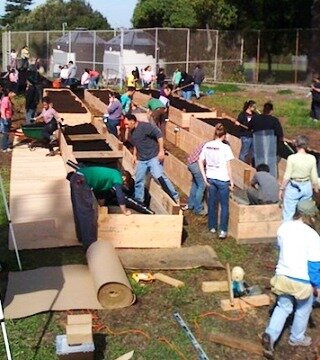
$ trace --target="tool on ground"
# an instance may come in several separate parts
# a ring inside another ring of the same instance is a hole
[[[14,232],[13,226],[11,220],[9,209],[6,197],[3,181],[1,174],[0,177],[0,183],[3,200],[9,225],[9,229],[12,239],[15,251],[17,261],[19,268],[20,272],[22,270],[22,266],[21,263],[18,249]]]
[[[8,360],[12,360],[12,356],[11,354],[9,342],[6,330],[6,326],[5,326],[3,310],[1,300],[0,301],[0,318],[1,326],[5,347],[7,358]]]
[[[187,325],[182,318],[179,313],[175,312],[173,315],[178,324],[183,330],[187,335],[198,354],[198,360],[209,360],[208,356],[206,354],[197,340]]]

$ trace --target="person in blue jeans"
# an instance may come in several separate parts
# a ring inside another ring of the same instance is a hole
[[[192,76],[187,73],[188,72],[183,71],[181,74],[181,78],[179,84],[179,89],[181,89],[182,97],[186,100],[191,100],[193,91],[194,89],[194,80]]]
[[[219,199],[221,207],[220,220],[220,228],[219,239],[225,239],[227,236],[229,212],[229,189],[233,190],[234,185],[232,175],[230,162],[234,157],[230,146],[224,142],[226,139],[226,130],[223,124],[219,123],[215,126],[215,139],[206,143],[203,147],[199,159],[199,167],[205,182],[208,187],[208,223],[209,231],[216,234],[218,221],[217,212],[217,205]]]
[[[207,211],[204,209],[203,202],[206,185],[199,167],[199,163],[198,162],[200,154],[205,143],[203,143],[198,146],[188,158],[187,160],[188,164],[188,169],[192,175],[192,182],[188,200],[188,203],[182,207],[182,210],[193,210],[196,215],[206,215]]]
[[[118,137],[118,133],[117,126],[121,126],[120,125],[122,114],[122,105],[119,99],[120,95],[114,92],[110,92],[109,95],[109,105],[108,105],[106,114],[104,116],[104,121],[106,125],[109,132],[110,133],[117,137]]]
[[[274,347],[282,332],[289,315],[294,312],[293,322],[290,330],[289,343],[292,346],[302,346],[307,347],[311,345],[312,341],[311,337],[306,334],[309,318],[311,313],[315,295],[319,297],[320,291],[320,237],[317,232],[313,229],[315,223],[314,216],[319,212],[313,200],[301,200],[297,205],[296,211],[293,219],[281,224],[277,232],[277,236],[279,251],[279,257],[276,269],[276,274],[270,281],[273,293],[277,294],[277,302],[266,329],[262,337],[263,355],[269,359],[274,359]]]
[[[244,103],[243,109],[238,116],[236,123],[239,127],[240,138],[241,142],[241,147],[239,157],[240,161],[247,162],[249,155],[252,164],[253,162],[253,135],[251,130],[246,129],[255,113],[256,105],[256,101],[250,100]]]
[[[135,200],[141,203],[144,203],[145,185],[145,178],[147,173],[150,172],[153,178],[155,178],[160,184],[163,190],[177,203],[179,203],[179,195],[170,181],[164,173],[163,167],[162,163],[165,155],[164,151],[163,136],[160,129],[155,125],[145,122],[139,122],[133,114],[128,114],[125,118],[124,123],[126,128],[129,129],[130,133],[129,141],[133,144],[134,148],[132,162],[133,160],[133,165],[136,165],[135,179]]]

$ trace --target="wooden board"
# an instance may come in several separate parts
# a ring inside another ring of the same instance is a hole
[[[190,133],[191,133],[207,141],[213,140],[215,135],[215,127],[202,121],[196,117],[194,115],[190,121],[190,125],[189,129]],[[199,117],[202,118],[202,116]]]
[[[180,288],[185,286],[184,282],[161,273],[156,273],[153,275],[155,279],[170,285],[174,287]]]
[[[149,215],[133,214],[129,216],[125,216],[122,214],[106,214],[100,213],[98,221],[98,240],[107,240],[112,241],[114,246],[118,248],[177,248],[181,246],[181,240],[183,221],[183,215]]]
[[[90,91],[90,90],[85,89],[84,92],[84,100],[96,109],[103,114],[106,112],[107,106],[104,102],[103,102],[91,92]],[[108,90],[104,90],[106,93],[106,97],[109,92]],[[102,91],[104,91],[103,90],[99,90]]]
[[[201,288],[203,292],[209,293],[214,292],[228,292],[229,290],[229,288],[228,281],[203,281],[202,284]]]
[[[237,310],[248,310],[248,309],[262,306],[266,306],[270,305],[270,298],[269,296],[265,294],[261,294],[261,295],[250,296],[239,298],[235,298],[234,301],[234,306],[231,306],[230,301],[230,299],[227,299],[221,300],[220,304],[222,309],[222,310],[226,311]]]
[[[106,136],[105,135],[97,134],[82,134],[78,135],[68,135],[68,138],[72,141],[84,141],[101,140],[106,140]]]
[[[121,151],[74,151],[73,154],[76,159],[86,159],[93,158],[118,159],[122,158],[123,152]]]

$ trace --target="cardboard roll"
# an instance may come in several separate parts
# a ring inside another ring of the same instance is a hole
[[[98,292],[98,300],[103,307],[107,309],[123,308],[131,305],[134,301],[134,297],[130,288],[123,284],[117,283],[110,283],[108,284],[102,285]]]

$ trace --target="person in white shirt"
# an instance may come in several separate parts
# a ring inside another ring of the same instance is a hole
[[[69,70],[68,65],[64,65],[62,69],[61,70],[60,74],[61,84],[63,85],[67,85],[67,83],[69,76]]]
[[[89,69],[85,69],[81,77],[81,86],[85,88],[88,88],[88,85],[90,81],[90,78]]]
[[[230,146],[224,142],[226,139],[226,129],[222,123],[218,123],[215,127],[215,140],[208,142],[203,146],[199,159],[199,167],[206,184],[208,187],[208,223],[209,229],[212,233],[216,233],[217,229],[217,202],[219,197],[221,207],[220,220],[220,229],[219,238],[223,239],[227,237],[229,210],[229,191],[233,189],[234,185],[232,177],[230,162],[234,157]]]
[[[288,316],[295,310],[293,321],[290,332],[289,343],[292,346],[311,346],[312,338],[306,335],[306,331],[313,304],[315,293],[319,298],[320,290],[320,237],[316,231],[312,228],[315,222],[314,216],[319,212],[312,199],[298,201],[296,212],[293,219],[282,223],[279,228],[277,233],[277,237],[279,249],[279,259],[276,268],[276,274],[271,280],[272,290],[277,296],[277,302],[265,332],[262,337],[262,343],[264,356],[270,359],[274,359],[274,346],[282,332]]]
[[[144,71],[142,77],[143,81],[143,85],[144,89],[148,89],[152,88],[154,82],[156,78],[152,70],[150,65],[144,69]]]

